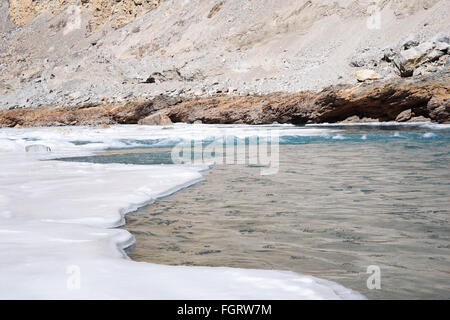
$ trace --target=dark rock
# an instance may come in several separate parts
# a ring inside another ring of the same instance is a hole
[[[428,61],[433,62],[439,59],[440,57],[444,55],[444,52],[439,50],[432,50],[427,56]]]
[[[448,36],[442,36],[444,37],[439,37],[437,40],[437,42],[441,42],[445,43],[450,44],[450,40]]]
[[[269,124],[274,122],[299,124],[350,121],[359,121],[356,117],[360,119],[377,119],[381,121],[393,121],[398,119],[405,122],[410,116],[423,116],[439,122],[450,121],[449,114],[443,104],[448,103],[444,98],[449,90],[449,74],[445,73],[415,81],[411,81],[400,79],[389,82],[377,82],[355,86],[336,86],[327,88],[319,92],[306,92],[294,94],[272,94],[261,96],[236,97],[220,96],[187,100],[169,109],[163,111],[174,121],[191,123],[197,120],[201,120],[205,123],[226,123]],[[403,111],[407,112],[399,116]]]
[[[405,50],[407,50],[413,47],[415,47],[419,45],[420,41],[418,35],[414,34],[412,34],[402,41],[401,46]]]
[[[433,97],[428,103],[426,107],[430,118],[434,121],[441,123],[450,123],[450,96],[448,87],[446,93],[442,92],[442,95]]]

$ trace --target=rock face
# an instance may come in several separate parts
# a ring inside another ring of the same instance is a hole
[[[389,120],[409,121],[420,116],[443,122],[448,121],[448,86],[438,79],[449,70],[449,24],[450,7],[447,0],[389,0],[377,1],[355,0],[286,0],[281,7],[279,0],[174,1],[152,0],[0,0],[0,111],[0,126],[111,124],[159,123],[154,114],[166,115],[173,121],[216,123],[292,123]],[[383,27],[379,30],[373,20],[373,11],[380,12]],[[412,112],[400,116],[406,109]]]
[[[172,122],[238,124],[257,124],[288,123],[300,125],[310,123],[322,123],[374,121],[412,121],[419,119],[427,119],[442,123],[450,123],[450,72],[423,77],[418,80],[408,79],[398,79],[359,84],[355,86],[349,85],[332,86],[319,91],[307,91],[293,94],[285,93],[274,93],[263,95],[233,96],[221,95],[205,98],[190,98],[186,99],[160,96],[152,100],[128,102],[123,104],[107,104],[82,108],[15,109],[0,111],[0,126],[13,127],[18,125],[25,126],[48,125],[91,125],[119,123],[136,123],[154,125],[166,125]]]
[[[436,48],[428,53],[430,62],[416,66],[412,76],[420,76],[438,71],[445,65],[449,53],[444,44],[450,33],[448,22],[450,7],[447,0],[387,0],[379,1],[357,0],[285,0],[281,6],[279,0],[222,0],[208,1],[203,0],[175,1],[141,0],[0,0],[0,61],[0,109],[55,107],[87,107],[108,104],[119,105],[139,99],[153,99],[157,96],[208,97],[220,92],[231,95],[262,94],[319,90],[331,85],[357,83],[354,73],[360,69],[369,69],[379,74],[380,78],[399,77],[392,61],[399,51],[415,48],[428,40],[436,44]],[[372,23],[373,12],[379,10],[381,17],[381,29]],[[406,39],[412,29],[417,32],[410,39]],[[444,33],[437,38],[432,38],[440,32]]]
[[[419,65],[424,56],[426,56],[426,53],[420,52],[415,48],[410,48],[399,53],[394,59],[394,63],[400,73],[402,77],[409,77],[413,76],[415,68]]]
[[[422,81],[398,80],[387,82],[378,82],[356,86],[342,86],[330,87],[318,92],[307,92],[290,95],[282,94],[274,94],[241,98],[220,97],[213,99],[197,99],[183,102],[167,110],[167,114],[173,121],[192,122],[200,120],[205,123],[232,123],[269,124],[274,122],[285,123],[304,124],[309,123],[340,122],[356,115],[360,119],[373,119],[379,121],[394,121],[403,112],[410,109],[414,116],[422,116],[441,123],[449,123],[450,75],[447,73],[422,79]]]
[[[71,5],[80,5],[89,12],[91,16],[89,23],[89,30],[93,31],[109,21],[113,27],[119,27],[131,21],[140,13],[154,8],[158,6],[161,0],[70,0],[41,0],[37,1],[31,0],[10,0],[10,10],[11,20],[16,24],[22,26],[28,23],[34,18],[45,11],[49,11],[53,14],[57,14],[68,8]]]
[[[160,110],[174,105],[181,101],[179,98],[173,97],[161,96],[152,99],[148,99],[133,101],[127,103],[114,105],[108,105],[109,109],[108,114],[111,118],[112,123],[127,124],[136,124],[140,120]]]
[[[398,52],[393,61],[395,66],[399,72],[402,77],[409,77],[413,76],[416,70],[421,66],[429,67],[427,65],[440,59],[442,56],[447,55],[448,51],[448,43],[436,41],[438,42],[427,41],[416,46],[413,45],[417,43],[415,42],[412,43],[408,42],[408,49]],[[443,63],[438,64],[442,65]]]
[[[430,118],[431,118],[438,122],[443,123],[450,123],[450,96],[448,88],[447,88],[446,92],[442,91],[441,94],[431,98],[427,105],[427,110]]]
[[[160,113],[156,113],[156,114],[151,115],[140,120],[138,122],[139,125],[172,125],[172,122],[170,118],[164,114]]]
[[[137,124],[138,121],[162,109],[175,105],[181,101],[179,98],[163,96],[159,96],[151,100],[145,99],[139,99],[129,102],[114,104],[103,104],[78,107],[40,108],[20,109],[15,109],[4,111],[0,111],[0,126],[7,127],[13,127],[17,125],[34,126],[50,126],[73,125],[93,125],[116,124]]]

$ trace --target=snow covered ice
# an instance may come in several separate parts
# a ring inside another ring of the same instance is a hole
[[[123,249],[134,244],[134,237],[123,228],[114,228],[124,225],[124,215],[156,200],[202,180],[201,171],[207,169],[203,166],[98,164],[54,161],[48,161],[51,157],[87,155],[112,147],[142,147],[142,140],[172,141],[183,138],[201,139],[230,132],[241,137],[257,134],[263,127],[237,126],[201,126],[177,125],[170,129],[159,127],[117,126],[107,129],[81,128],[0,129],[0,270],[0,298],[5,299],[360,299],[364,296],[333,282],[291,272],[227,268],[168,266],[130,261]],[[287,135],[323,135],[330,129],[299,129],[286,125],[283,129]],[[43,145],[35,148],[25,148],[32,145]],[[74,143],[74,141],[87,141],[91,143]]]

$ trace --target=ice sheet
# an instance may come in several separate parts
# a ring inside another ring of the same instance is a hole
[[[264,128],[247,127],[193,126],[181,125],[169,130],[161,127],[116,126],[109,129],[81,128],[0,129],[0,253],[0,298],[5,299],[327,299],[364,298],[357,293],[332,282],[290,272],[225,268],[165,266],[131,261],[122,249],[134,243],[132,235],[124,229],[116,228],[124,223],[123,215],[139,207],[200,181],[202,167],[167,165],[138,166],[134,165],[77,163],[42,160],[57,156],[77,155],[95,152],[110,147],[123,146],[122,140],[198,138],[223,135],[224,131],[243,136],[260,134]],[[285,126],[284,131],[295,134],[316,135],[325,133],[326,129],[299,129]],[[50,147],[52,151],[25,152],[25,146],[39,144]],[[97,143],[75,144],[70,141],[85,141]]]
[[[325,136],[338,131],[325,128],[301,128],[290,125],[264,126],[234,125],[211,125],[201,124],[191,125],[179,123],[168,127],[161,126],[115,125],[105,129],[86,127],[66,127],[30,128],[18,129],[6,128],[0,130],[0,151],[22,151],[26,146],[36,144],[44,144],[52,149],[51,157],[90,154],[96,151],[109,148],[128,148],[143,147],[151,145],[156,146],[172,145],[182,140],[205,140],[209,138],[218,138],[226,136],[234,136],[240,138],[255,136],[266,136],[271,130],[275,130],[279,135],[288,136]]]
[[[419,127],[432,129],[436,130],[441,129],[450,129],[450,124],[443,124],[431,122],[400,122],[390,121],[388,122],[372,122],[338,123],[329,123],[313,124],[309,124],[305,125],[305,128],[315,127],[320,129],[322,127],[343,127],[347,126],[352,127],[352,126],[381,127],[387,127],[391,126],[404,127]]]

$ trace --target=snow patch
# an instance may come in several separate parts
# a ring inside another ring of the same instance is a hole
[[[111,229],[124,224],[124,215],[159,198],[196,183],[202,179],[201,172],[205,166],[101,164],[49,161],[50,157],[89,154],[114,146],[123,146],[123,140],[158,139],[202,138],[230,133],[242,136],[262,134],[261,128],[254,127],[188,126],[184,125],[168,130],[134,126],[115,126],[110,129],[80,128],[0,129],[0,219],[1,223],[0,234],[0,299],[360,299],[364,297],[335,283],[317,278],[284,271],[199,267],[170,266],[133,262],[127,256],[123,249],[130,246],[136,241],[129,232],[123,229]],[[300,129],[286,126],[284,134],[322,134],[326,129]],[[24,146],[37,143],[50,147],[53,152],[29,154],[25,150]],[[73,144],[74,140],[96,141],[92,144]]]

